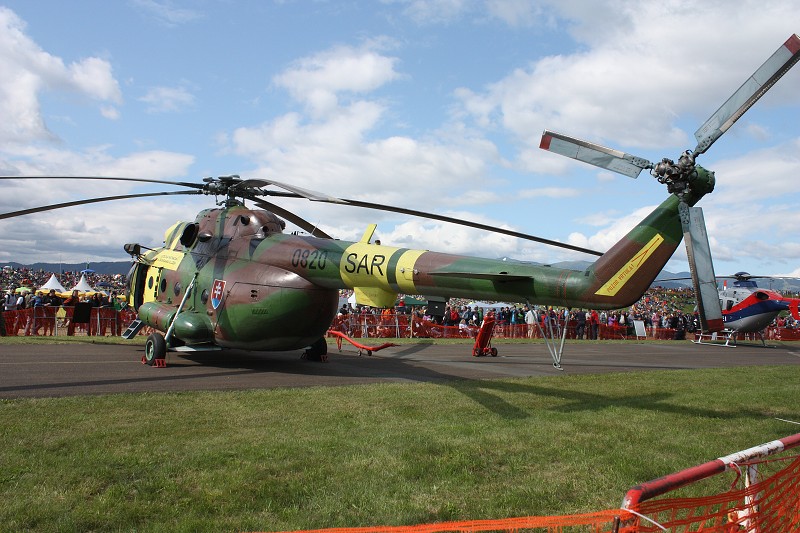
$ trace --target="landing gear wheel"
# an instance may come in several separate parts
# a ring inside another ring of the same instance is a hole
[[[310,361],[327,362],[327,343],[324,337],[321,337],[307,348],[303,355],[304,358]]]
[[[472,352],[473,357],[477,357],[481,354],[480,353],[478,348],[473,348],[473,354]]]
[[[145,349],[144,362],[150,366],[158,365],[157,360],[161,360],[165,359],[167,348],[165,338],[159,333],[153,333],[148,336],[145,345]]]
[[[498,353],[498,350],[494,347],[492,347],[490,351],[492,357],[497,357]]]

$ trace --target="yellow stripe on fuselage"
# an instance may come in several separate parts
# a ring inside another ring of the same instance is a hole
[[[394,290],[392,284],[395,280],[401,291],[408,294],[416,294],[414,282],[414,269],[416,261],[424,252],[420,250],[404,250],[399,248],[363,243],[354,243],[346,248],[342,255],[340,266],[340,274],[344,282],[351,287],[377,287],[388,290]],[[397,253],[401,253],[394,268],[394,272],[390,272],[390,266]]]
[[[396,276],[398,285],[402,293],[415,295],[418,294],[414,281],[416,273],[414,270],[418,258],[426,252],[419,250],[406,250],[399,258],[396,268]]]
[[[662,243],[664,239],[660,234],[656,234],[649,242],[624,265],[620,268],[618,272],[607,281],[595,294],[602,296],[615,296]]]

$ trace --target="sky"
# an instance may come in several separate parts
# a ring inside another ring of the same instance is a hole
[[[107,176],[191,182],[227,175],[273,180],[336,196],[427,211],[531,234],[600,251],[607,250],[668,195],[665,188],[645,171],[635,180],[538,149],[543,129],[550,129],[656,161],[695,148],[694,132],[791,34],[800,32],[800,17],[793,1],[416,0],[312,1],[148,0],[0,1],[0,176]],[[716,173],[717,189],[701,201],[717,274],[800,275],[800,90],[800,67],[794,68],[697,161]],[[93,204],[0,220],[0,263],[126,261],[125,242],[158,247],[167,228],[215,204],[212,196],[167,196]],[[484,257],[552,263],[569,260],[594,260],[594,256],[439,222],[371,210],[289,199],[276,202],[342,240],[358,240],[369,223],[379,224],[376,234],[383,244]],[[65,179],[0,181],[0,213],[55,203],[109,195],[178,190],[176,186]],[[666,267],[673,272],[689,270],[683,245]]]

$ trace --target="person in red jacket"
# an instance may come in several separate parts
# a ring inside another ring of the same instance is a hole
[[[600,322],[600,318],[598,312],[595,310],[591,310],[590,320],[591,330],[591,340],[598,340],[598,333]]]

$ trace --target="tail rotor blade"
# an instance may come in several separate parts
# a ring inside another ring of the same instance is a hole
[[[707,234],[702,209],[698,207],[689,207],[685,202],[680,202],[679,207],[681,222],[683,229],[689,264],[696,295],[701,326],[703,332],[715,332],[724,329],[722,314]]]
[[[544,130],[539,148],[546,150],[628,176],[632,178],[637,178],[642,170],[654,167],[650,161],[626,153],[572,137],[551,131]]]
[[[749,79],[699,128],[695,134],[698,143],[695,149],[695,155],[702,154],[723,134],[785,74],[789,70],[800,60],[800,37],[794,33]]]

